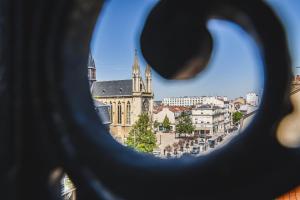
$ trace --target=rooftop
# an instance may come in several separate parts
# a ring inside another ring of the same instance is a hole
[[[99,81],[95,82],[92,86],[91,91],[93,97],[100,97],[119,96],[131,96],[132,94],[132,80],[130,79],[128,80],[124,80],[104,81]]]

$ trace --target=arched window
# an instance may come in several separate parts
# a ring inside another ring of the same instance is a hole
[[[112,124],[113,122],[113,105],[111,101],[110,103],[110,120]]]
[[[118,102],[117,110],[118,114],[118,121],[117,119],[118,124],[122,124],[122,113],[121,104],[122,103]]]
[[[130,102],[127,102],[126,109],[126,124],[130,125],[131,123],[131,107]]]

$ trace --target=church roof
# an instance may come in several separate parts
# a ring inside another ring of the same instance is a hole
[[[98,81],[94,83],[91,90],[93,98],[94,97],[99,97],[104,96],[102,97],[115,96],[131,96],[132,94],[132,81],[131,79],[129,80],[123,80],[105,81]]]

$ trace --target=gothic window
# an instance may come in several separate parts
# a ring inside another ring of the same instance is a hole
[[[112,124],[113,122],[113,106],[111,101],[110,103],[110,120]]]
[[[121,124],[122,122],[122,113],[121,104],[122,103],[118,102],[117,110],[118,114],[118,121],[117,119],[118,124]]]
[[[150,100],[146,99],[143,101],[142,110],[144,112],[149,112],[149,101]]]
[[[131,107],[130,102],[127,102],[126,111],[126,122],[129,126],[131,123]]]
[[[94,81],[96,78],[96,74],[94,69],[92,69],[91,73],[92,71],[92,75],[91,77]]]

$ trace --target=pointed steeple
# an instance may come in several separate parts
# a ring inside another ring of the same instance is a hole
[[[149,64],[147,64],[145,72],[145,76],[148,77],[152,76],[151,75],[151,69]]]
[[[148,93],[152,93],[152,81],[151,68],[149,64],[147,64],[145,72],[146,84],[146,92]]]
[[[139,75],[140,73],[140,69],[138,57],[137,49],[135,49],[135,53],[133,66],[132,73],[136,75]]]
[[[87,62],[88,68],[88,78],[90,86],[92,86],[92,85],[96,80],[96,68],[95,63],[93,57],[91,53],[91,50],[89,53],[88,64]]]

